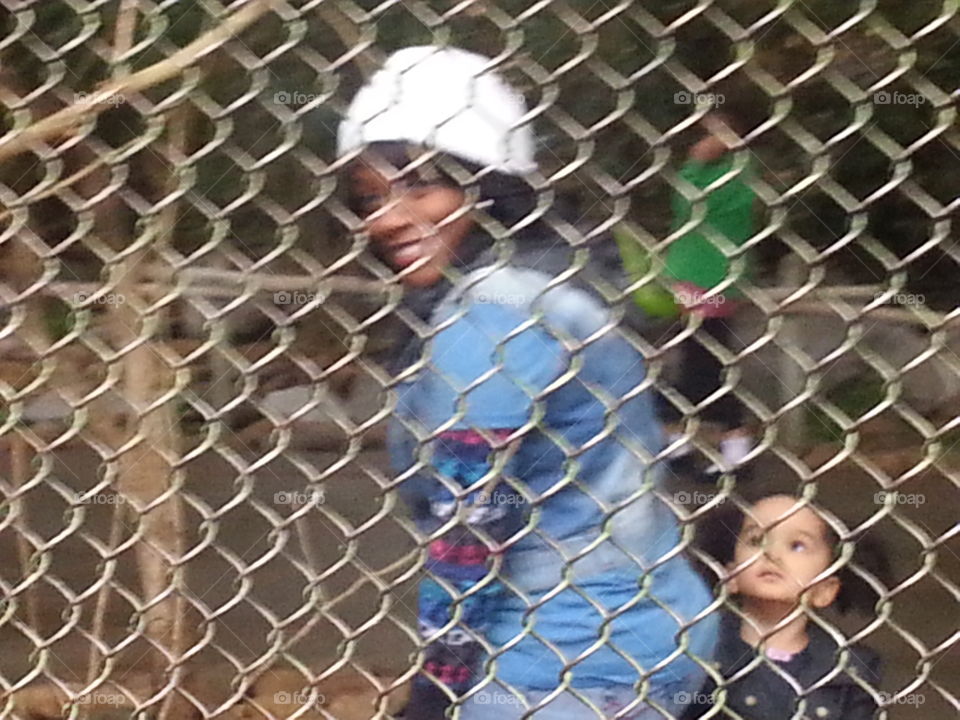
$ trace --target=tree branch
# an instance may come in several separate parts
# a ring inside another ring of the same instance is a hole
[[[108,102],[111,98],[122,97],[136,93],[176,77],[203,57],[231,40],[268,11],[276,0],[254,0],[225,20],[218,26],[164,60],[125,77],[105,83],[99,90],[16,133],[9,134],[0,140],[0,162],[30,149],[34,144],[54,139],[72,131],[79,125],[91,119],[114,105]]]

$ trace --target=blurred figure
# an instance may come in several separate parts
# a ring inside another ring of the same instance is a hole
[[[459,718],[507,720],[529,716],[525,703],[545,703],[537,719],[585,720],[597,714],[563,686],[573,689],[609,715],[632,720],[662,718],[651,702],[678,713],[678,696],[700,687],[716,641],[715,618],[699,618],[711,601],[709,590],[679,548],[682,535],[675,514],[653,489],[660,476],[649,460],[663,449],[663,430],[655,414],[651,393],[643,391],[644,357],[617,333],[602,332],[612,314],[588,283],[555,280],[572,265],[574,253],[547,218],[529,220],[544,192],[535,190],[534,142],[523,101],[490,66],[490,59],[453,48],[415,47],[396,52],[354,99],[340,130],[340,155],[354,154],[343,172],[353,209],[372,248],[405,287],[403,309],[422,324],[397,343],[391,365],[399,396],[390,431],[390,452],[400,491],[425,542],[428,559],[417,606],[424,653],[406,717],[416,720],[442,719],[452,696],[463,698]],[[506,241],[497,243],[490,227],[504,228]]]
[[[687,160],[680,173],[681,178],[698,190],[710,189],[705,199],[705,215],[697,227],[673,241],[667,251],[664,283],[668,283],[683,314],[700,316],[701,324],[697,334],[707,334],[728,348],[733,334],[729,322],[738,309],[741,294],[735,282],[749,275],[749,263],[744,256],[743,269],[737,278],[732,278],[733,252],[754,234],[755,222],[754,216],[755,194],[748,184],[753,171],[749,163],[733,177],[725,178],[735,171],[736,158],[730,151],[729,139],[737,137],[742,128],[732,115],[713,110],[702,121],[703,136],[690,148]],[[722,432],[719,449],[727,468],[714,464],[705,469],[709,479],[715,479],[722,471],[734,469],[748,455],[754,444],[752,433],[745,425],[744,408],[732,392],[727,392],[700,410],[700,418],[717,424]],[[682,343],[680,375],[674,387],[694,405],[700,403],[723,386],[723,364],[693,336]],[[671,231],[677,231],[691,220],[698,208],[683,193],[675,192],[672,204],[673,221]],[[685,466],[691,458],[692,446],[687,442],[672,455],[674,469]],[[664,401],[664,412],[668,421],[679,420],[677,410]],[[718,293],[713,290],[730,279],[736,281]],[[671,442],[680,440],[680,431],[671,435]]]

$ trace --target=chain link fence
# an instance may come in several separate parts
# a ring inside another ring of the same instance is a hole
[[[882,538],[892,556],[891,579],[877,593],[872,615],[830,618],[833,631],[876,648],[884,660],[884,679],[865,682],[886,717],[948,718],[960,708],[956,643],[960,569],[957,536],[960,369],[955,229],[960,152],[955,103],[960,69],[960,21],[956,2],[563,1],[285,2],[10,0],[0,3],[2,333],[0,337],[4,501],[0,537],[2,717],[373,718],[399,713],[421,661],[415,597],[428,543],[395,495],[398,482],[383,447],[398,380],[385,369],[394,330],[417,322],[401,306],[402,288],[371,254],[343,195],[335,149],[336,128],[350,98],[392,49],[423,43],[453,44],[491,56],[532,108],[544,186],[578,208],[562,236],[597,253],[624,232],[653,262],[607,296],[620,333],[647,358],[652,385],[682,415],[681,436],[706,463],[718,460],[716,432],[697,415],[731,392],[746,407],[759,442],[749,457],[753,474],[835,510],[851,533]],[[746,125],[737,152],[753,154],[760,225],[745,247],[756,262],[729,344],[718,343],[693,321],[659,322],[636,315],[632,295],[657,280],[653,269],[678,234],[670,225],[670,197],[690,192],[680,166],[708,107],[735,112]],[[694,530],[739,492],[732,475],[715,487],[671,477],[659,491],[685,530],[679,551],[691,550]],[[727,366],[721,391],[696,404],[673,389],[677,347],[692,336]]]

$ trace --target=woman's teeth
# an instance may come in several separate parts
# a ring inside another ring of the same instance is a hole
[[[394,263],[404,267],[423,257],[425,250],[425,245],[422,240],[418,240],[395,247],[392,251],[392,256]]]

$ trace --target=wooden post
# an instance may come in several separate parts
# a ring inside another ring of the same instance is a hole
[[[109,581],[113,578],[115,567],[117,563],[115,559],[105,561],[103,573],[104,577],[104,584],[98,589],[90,631],[92,638],[103,641],[105,632],[106,616],[109,606],[111,586]],[[121,542],[126,509],[124,503],[118,502],[113,505],[109,536],[106,547],[111,551],[115,550]],[[97,646],[91,642],[88,657],[87,675],[85,686],[90,687],[102,670],[102,665]],[[83,705],[80,711],[81,718],[91,716],[92,709],[89,703]]]
[[[214,407],[221,409],[234,399],[237,393],[236,386],[239,376],[239,372],[222,353],[211,351],[204,356],[210,379],[203,394],[205,399]],[[189,296],[185,296],[180,303],[182,321],[190,339],[202,338],[206,335],[202,313],[190,304]],[[231,319],[227,317],[222,320],[229,336],[232,329]],[[222,265],[222,258],[218,258],[218,264]]]
[[[10,435],[8,445],[11,458],[11,478],[14,490],[19,491],[31,478],[31,449],[27,442],[17,431]],[[12,504],[15,515],[16,543],[22,578],[26,578],[31,572],[33,548],[22,533],[29,528],[28,504],[22,494]],[[26,589],[21,596],[24,602],[28,626],[40,635],[40,620],[35,589],[31,586]]]
[[[152,667],[155,691],[167,683],[176,686],[184,674],[179,662],[189,645],[184,621],[183,570],[177,563],[184,551],[182,502],[176,487],[177,474],[170,463],[179,453],[178,429],[173,402],[169,400],[153,408],[147,408],[169,390],[171,374],[161,361],[151,341],[129,351],[123,361],[123,395],[135,412],[127,426],[138,441],[119,456],[117,484],[119,492],[139,518],[139,539],[135,548],[143,600],[147,607],[144,613],[146,637],[164,652],[155,652]],[[197,710],[183,698],[172,693],[164,699],[160,717],[181,719],[192,716]],[[128,324],[135,313],[124,304],[116,306],[117,326],[136,327]],[[135,255],[129,268],[132,281],[135,276]],[[133,282],[125,281],[126,291],[134,292]],[[170,665],[164,655],[175,658]]]
[[[198,718],[198,710],[176,690],[184,675],[182,659],[191,643],[185,620],[185,604],[182,590],[184,569],[179,565],[185,545],[182,501],[177,488],[183,474],[172,466],[181,451],[173,396],[164,399],[173,385],[173,373],[157,351],[157,337],[165,332],[166,314],[163,310],[148,316],[144,311],[153,300],[143,289],[143,264],[153,256],[153,245],[158,237],[167,238],[174,230],[176,205],[168,205],[157,219],[153,234],[134,239],[123,219],[109,213],[110,203],[99,205],[96,226],[116,248],[125,247],[128,239],[140,246],[115,266],[116,294],[109,306],[108,329],[122,369],[121,393],[130,411],[100,423],[101,435],[114,450],[124,449],[116,457],[116,488],[130,515],[134,515],[138,539],[134,547],[142,596],[144,633],[153,647],[150,654],[151,693],[171,685],[158,711],[159,720]],[[136,0],[126,0],[119,8],[113,47],[116,59],[122,57],[132,46],[137,17]],[[170,115],[170,144],[175,147],[182,142],[182,126],[176,124],[177,112]]]
[[[39,254],[43,244],[37,240],[36,227],[32,219],[28,219],[24,226],[0,244],[0,279],[21,293],[32,287],[43,275],[43,261]],[[15,382],[18,389],[24,386],[23,382],[37,364],[36,360],[48,352],[53,342],[46,321],[46,311],[52,301],[41,293],[33,293],[19,303],[20,321],[15,330],[15,340],[30,347],[24,369]],[[31,477],[32,448],[18,430],[11,430],[4,439],[10,454],[11,480],[15,493],[24,487]],[[23,578],[29,574],[34,550],[23,534],[29,527],[28,503],[22,494],[10,507],[14,517],[16,551]],[[36,589],[30,586],[22,595],[28,625],[42,637],[39,627],[40,619]],[[0,78],[4,87],[13,88],[23,94],[27,94],[10,67],[0,68]]]
[[[792,401],[802,393],[805,386],[806,378],[803,368],[790,357],[784,353],[778,370],[781,390],[781,406]],[[802,406],[786,413],[779,421],[778,437],[783,445],[795,451],[805,443],[805,418]],[[779,269],[779,286],[786,288],[798,288],[804,283],[805,267],[800,257],[791,253],[782,259]],[[798,320],[793,318],[784,318],[782,331],[778,339],[781,346],[803,350],[802,334],[797,327]]]

